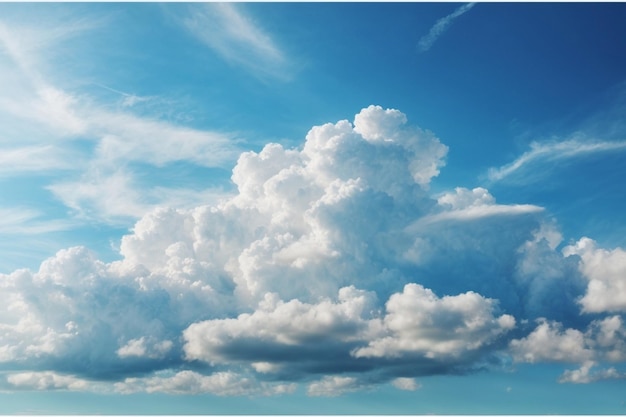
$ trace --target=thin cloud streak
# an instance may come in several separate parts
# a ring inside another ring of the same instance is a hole
[[[183,19],[183,25],[191,34],[220,55],[228,62],[245,67],[257,75],[278,78],[288,78],[287,69],[289,63],[287,58],[267,33],[253,24],[252,20],[241,11],[240,7],[230,3],[215,3],[194,7],[190,17]]]
[[[38,28],[29,27],[25,24],[8,26],[5,21],[0,21],[0,51],[5,51],[10,58],[30,79],[34,86],[39,87],[45,84],[44,80],[36,69],[42,65],[41,56],[53,50],[55,46],[69,39],[74,38],[104,25],[107,17],[96,19],[88,19],[82,18],[71,20],[64,19],[61,24],[45,24],[43,28],[40,21]]]
[[[477,3],[468,3],[458,8],[452,13],[438,20],[430,30],[429,33],[421,38],[418,44],[419,51],[423,53],[429,50],[440,36],[447,30],[454,20],[471,9]]]
[[[79,153],[49,145],[38,145],[16,148],[0,148],[0,178],[26,174],[40,174],[46,171],[69,170],[75,170],[80,168],[80,164],[75,163],[81,159]]]
[[[488,179],[492,181],[499,181],[521,170],[527,165],[541,160],[550,161],[569,158],[613,150],[621,150],[626,149],[626,141],[612,142],[606,141],[585,143],[574,139],[561,142],[543,144],[534,142],[530,145],[531,150],[524,153],[514,161],[499,168],[490,168],[488,172]]]
[[[529,204],[503,205],[496,204],[492,205],[485,205],[469,207],[457,210],[448,211],[436,214],[425,216],[405,229],[409,232],[415,232],[425,225],[446,221],[471,221],[494,216],[511,216],[536,213],[546,210],[542,207]]]
[[[50,219],[42,220],[43,213],[36,210],[25,207],[16,207],[4,208],[0,207],[0,233],[4,234],[37,235],[44,233],[49,233],[53,232],[69,230],[76,226],[76,225],[69,221],[56,219]]]

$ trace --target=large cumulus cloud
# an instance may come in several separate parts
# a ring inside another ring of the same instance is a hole
[[[108,380],[110,390],[121,392],[211,393],[221,395],[263,395],[292,393],[298,380],[306,384],[309,395],[335,395],[388,382],[400,389],[418,389],[415,377],[441,373],[465,373],[499,364],[506,355],[519,362],[570,361],[582,366],[562,376],[563,382],[590,382],[620,371],[590,369],[604,362],[620,363],[624,358],[624,333],[621,316],[626,296],[621,280],[623,250],[603,251],[585,240],[561,249],[563,239],[554,220],[540,207],[527,204],[499,204],[486,188],[459,188],[434,196],[428,186],[444,165],[448,148],[431,132],[410,125],[404,113],[371,105],[356,115],[353,124],[346,120],[311,128],[301,149],[289,149],[270,143],[258,152],[243,152],[233,170],[234,194],[218,204],[191,209],[159,208],[143,216],[120,244],[120,261],[102,263],[87,248],[66,248],[41,264],[39,271],[19,270],[0,278],[0,298],[7,307],[0,313],[0,367],[9,373],[3,385],[19,389],[89,389]],[[537,343],[554,348],[547,351],[536,348]]]

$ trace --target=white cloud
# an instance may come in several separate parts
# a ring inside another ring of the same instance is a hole
[[[51,390],[59,390],[82,391],[87,390],[92,385],[89,381],[68,375],[64,375],[49,371],[43,372],[26,372],[16,373],[8,375],[7,380],[11,385],[18,389]]]
[[[233,319],[214,319],[192,324],[183,332],[185,359],[205,361],[213,366],[228,364],[248,365],[258,372],[287,373],[308,372],[313,369],[354,370],[362,366],[385,369],[384,361],[411,358],[418,363],[412,371],[420,375],[420,366],[427,368],[430,360],[440,364],[452,359],[449,366],[471,365],[486,347],[515,326],[515,319],[510,315],[493,316],[494,302],[474,293],[438,298],[431,292],[416,284],[408,284],[403,293],[393,294],[387,303],[387,310],[385,314],[378,310],[373,295],[351,287],[340,289],[337,302],[323,300],[316,304],[305,304],[297,300],[283,302],[274,294],[268,294],[252,314],[244,313]],[[331,376],[312,384],[311,395],[328,395],[332,392],[355,388],[366,382],[355,376],[347,377]],[[402,377],[393,383],[401,389],[417,389],[418,385],[410,378]]]
[[[106,222],[113,222],[118,219],[138,218],[148,211],[149,206],[140,200],[141,196],[137,191],[137,186],[133,184],[133,177],[122,169],[118,169],[112,173],[99,171],[93,168],[78,181],[56,183],[47,187],[50,191],[68,207],[75,210],[79,218],[99,219]]]
[[[580,300],[584,312],[626,312],[626,283],[624,279],[626,272],[626,251],[619,247],[612,250],[598,248],[595,242],[588,238],[582,238],[577,242],[562,249],[565,256],[576,255],[580,256],[579,269],[588,281],[586,293]]]
[[[444,159],[447,154],[448,147],[440,143],[432,132],[413,127],[405,127],[407,120],[406,116],[398,110],[392,109],[383,110],[382,107],[371,105],[355,116],[354,131],[360,134],[367,142],[385,142],[403,147],[409,154],[410,159],[408,167],[414,181],[424,187],[435,177],[439,174],[439,169],[446,164]],[[379,175],[386,171],[379,171]]]
[[[597,364],[592,361],[584,362],[579,369],[573,370],[566,370],[559,379],[559,383],[571,383],[584,384],[609,379],[621,379],[626,378],[625,374],[619,372],[614,368],[603,369],[593,372],[590,370]]]
[[[466,221],[484,218],[493,216],[514,215],[518,215],[541,212],[545,208],[534,205],[525,204],[503,205],[493,204],[495,205],[487,205],[475,206],[462,209],[449,211],[435,214],[421,219],[419,225],[450,220],[455,221]]]
[[[421,384],[417,383],[414,378],[399,377],[392,380],[391,382],[393,386],[400,390],[413,391],[421,388]]]
[[[145,357],[154,359],[163,357],[171,350],[173,343],[168,340],[158,341],[150,340],[144,336],[137,339],[133,339],[116,351],[116,353],[120,358],[133,357]]]
[[[140,103],[150,102],[158,99],[157,97],[143,96],[139,96],[135,94],[128,93],[114,89],[110,87],[100,84],[95,84],[95,85],[111,92],[117,94],[122,97],[120,105],[123,107],[132,107]]]
[[[570,362],[583,362],[590,359],[594,353],[586,346],[584,334],[578,330],[574,329],[562,329],[559,323],[550,322],[543,320],[539,324],[535,330],[525,338],[511,341],[510,346],[511,351],[514,357],[517,361],[533,363],[545,361]]]
[[[79,152],[50,145],[35,145],[15,148],[5,148],[0,150],[0,177],[7,177],[28,174],[40,174],[47,171],[65,170],[69,171],[81,168],[80,163],[75,161],[80,161],[82,156]]]
[[[626,149],[626,141],[596,141],[580,139],[571,139],[561,142],[552,142],[546,143],[532,142],[530,145],[530,150],[524,153],[514,161],[499,168],[490,168],[488,172],[488,178],[492,181],[500,181],[536,163],[547,162],[578,157],[590,154],[615,150],[617,151]]]
[[[0,51],[6,52],[8,57],[19,67],[20,71],[26,74],[36,86],[42,86],[42,80],[37,70],[45,65],[43,57],[51,55],[55,47],[69,39],[81,36],[101,26],[107,20],[101,16],[97,19],[79,18],[64,16],[61,23],[55,19],[39,19],[37,26],[31,26],[23,17],[13,16],[11,25],[5,21],[0,21]],[[9,13],[6,14],[5,19],[9,17]]]
[[[156,366],[167,361],[199,360],[222,366],[243,365],[258,374],[303,376],[329,367],[353,372],[362,364],[371,369],[387,369],[379,364],[407,359],[416,361],[415,375],[432,372],[432,360],[451,361],[450,366],[438,365],[441,373],[460,365],[467,369],[516,323],[510,315],[495,315],[496,302],[473,292],[439,298],[422,286],[412,283],[400,294],[397,289],[411,280],[396,263],[413,242],[415,232],[406,230],[410,223],[437,210],[487,205],[494,201],[486,189],[458,190],[436,204],[426,193],[430,179],[437,174],[447,150],[434,135],[407,125],[406,115],[372,105],[356,115],[354,128],[347,120],[312,128],[302,149],[287,150],[276,144],[267,145],[262,151],[242,153],[232,174],[239,193],[216,204],[187,209],[156,209],[142,217],[120,245],[122,260],[108,264],[99,262],[81,248],[63,251],[44,263],[37,274],[22,272],[18,281],[32,284],[7,290],[21,300],[22,316],[31,317],[33,334],[22,335],[12,323],[7,329],[11,340],[22,340],[14,350],[7,350],[7,360],[29,360],[38,352],[43,363],[50,363],[52,357],[82,356],[87,348],[101,363],[93,372],[152,361]],[[25,297],[33,291],[46,292],[51,284],[60,303],[49,302],[42,313]],[[80,314],[97,293],[107,297],[98,313]],[[382,311],[374,294],[383,284],[388,286],[387,314]],[[111,204],[122,204],[115,194],[134,188],[121,182],[106,197]],[[85,331],[91,327],[108,329],[97,337]],[[125,304],[133,297],[161,307],[140,303]],[[415,316],[415,322],[402,324],[401,316]],[[133,320],[114,321],[122,311]],[[431,335],[427,339],[414,336],[422,329]],[[391,368],[384,381],[398,376]],[[79,198],[82,190],[67,188]],[[359,289],[348,285],[358,281]],[[80,367],[74,372],[89,372]]]
[[[191,15],[183,19],[183,24],[190,33],[231,63],[243,66],[257,75],[284,78],[288,77],[288,68],[290,64],[284,52],[278,47],[273,39],[254,22],[252,18],[245,13],[241,5],[229,3],[214,3],[190,7]]]
[[[610,362],[614,363],[623,362],[626,358],[626,330],[621,316],[611,316],[603,319],[592,321],[584,332],[579,330],[570,328],[564,329],[560,323],[540,319],[538,326],[527,336],[521,339],[512,340],[509,345],[509,350],[515,361],[531,363],[546,362],[579,363],[581,367],[577,370],[568,370],[560,377],[560,382],[587,383],[603,379],[623,377],[614,368],[590,373],[591,368],[603,362]]]
[[[543,212],[544,208],[535,205],[523,204],[518,204],[506,205],[496,204],[495,198],[484,188],[478,187],[471,190],[457,186],[453,192],[447,192],[441,195],[437,200],[440,209],[439,212],[422,217],[412,224],[407,230],[416,231],[425,226],[430,224],[447,221],[471,221],[496,216],[513,216]]]
[[[499,336],[515,327],[515,319],[509,315],[502,315],[498,317],[494,316],[495,302],[472,292],[439,298],[431,291],[417,284],[406,284],[403,292],[392,295],[386,305],[387,313],[383,320],[385,331],[382,336],[371,340],[367,347],[355,349],[352,354],[357,358],[368,357],[395,357],[415,354],[429,358],[459,357],[468,352],[479,349],[492,342]]]
[[[104,163],[119,165],[125,161],[139,161],[157,166],[162,166],[173,161],[188,161],[200,166],[211,167],[219,166],[236,158],[237,150],[234,146],[235,139],[226,135],[214,132],[202,131],[170,124],[162,121],[139,117],[128,113],[110,112],[95,107],[84,116],[89,120],[94,136],[98,137],[98,143],[95,156]]]
[[[358,390],[360,387],[358,379],[353,377],[331,376],[326,376],[318,381],[310,383],[307,389],[307,394],[310,396],[317,396],[332,397],[339,396],[348,392],[352,392]]]
[[[225,163],[235,161],[237,154],[237,139],[231,134],[199,130],[166,121],[157,113],[149,111],[140,116],[132,110],[133,106],[122,106],[114,110],[93,96],[71,90],[71,86],[80,86],[83,81],[54,67],[55,52],[76,46],[69,42],[79,37],[93,36],[92,30],[102,25],[106,18],[88,19],[65,16],[63,24],[56,26],[48,21],[35,25],[26,20],[20,25],[8,25],[0,20],[0,50],[5,51],[8,59],[0,60],[0,71],[10,83],[0,94],[0,120],[4,126],[2,166],[0,175],[4,176],[48,174],[48,188],[60,201],[76,211],[79,216],[97,221],[128,224],[128,218],[138,218],[154,205],[172,203],[182,199],[197,202],[208,193],[196,188],[170,189],[163,187],[152,189],[136,184],[135,178],[144,173],[141,164],[157,169],[166,169],[171,163],[185,163],[192,167],[223,167]],[[125,104],[137,104],[140,98],[127,95]],[[86,52],[77,46],[74,54],[81,56]],[[63,88],[57,85],[59,79],[65,80]]]
[[[429,33],[421,38],[418,44],[419,52],[424,52],[428,51],[439,37],[447,30],[454,20],[471,9],[476,3],[468,3],[459,7],[452,13],[438,20],[430,30]]]
[[[201,394],[208,393],[221,396],[262,395],[272,395],[293,393],[297,384],[288,384],[259,382],[233,372],[219,372],[209,375],[204,375],[191,371],[181,371],[171,376],[158,376],[143,378],[127,378],[123,381],[115,384],[115,391],[125,394],[131,394],[137,392],[177,394]]]
[[[0,232],[10,235],[38,235],[46,233],[71,229],[76,225],[70,221],[57,219],[47,220],[42,219],[44,213],[27,207],[0,207]]]
[[[554,221],[541,223],[529,239],[518,248],[518,258],[513,276],[518,288],[518,292],[524,301],[524,313],[527,319],[536,319],[542,317],[547,317],[575,327],[581,324],[580,307],[577,301],[584,293],[586,285],[586,280],[578,270],[577,260],[572,257],[564,257],[558,247],[562,241],[562,237]]]
[[[79,247],[61,251],[44,262],[36,274],[24,269],[2,276],[0,283],[0,297],[7,307],[0,316],[0,358],[2,362],[28,364],[34,368],[50,368],[89,377],[130,372],[151,362],[158,368],[158,364],[181,362],[177,339],[182,329],[202,311],[217,311],[217,301],[211,287],[193,275],[202,273],[189,264],[175,275],[165,276],[150,272],[140,266],[125,269],[117,263],[107,264],[97,260],[89,251]],[[229,303],[224,296],[221,301]]]
[[[0,298],[8,308],[0,312],[0,362],[20,365],[30,372],[51,371],[76,378],[118,380],[118,392],[209,392],[227,395],[261,395],[291,391],[294,386],[277,381],[307,381],[310,395],[328,395],[388,382],[403,390],[419,388],[412,378],[430,374],[472,371],[487,364],[508,341],[517,322],[551,310],[535,307],[561,291],[571,302],[577,295],[569,281],[578,277],[574,257],[564,257],[557,249],[562,238],[554,226],[541,217],[541,208],[498,205],[485,188],[459,189],[432,198],[428,193],[429,182],[438,174],[447,150],[433,134],[409,125],[406,116],[396,110],[370,106],[357,113],[353,124],[346,120],[311,128],[301,149],[287,149],[271,143],[258,152],[242,153],[231,176],[237,190],[219,202],[186,209],[156,208],[141,217],[120,244],[120,261],[104,263],[83,247],[63,250],[42,263],[38,271],[19,270],[0,277]],[[568,308],[559,306],[570,319],[563,330],[551,322],[509,345],[518,361],[544,361],[572,357],[579,361],[620,361],[625,338],[622,323],[614,317],[596,321],[583,332]],[[78,210],[89,206],[80,199],[110,199],[109,214],[132,201],[138,216],[150,203],[132,195],[132,176],[121,170],[104,197],[68,187],[63,191]],[[448,212],[454,221],[419,223]],[[31,222],[36,213],[14,214],[16,222]],[[547,353],[533,346],[536,338],[552,348]],[[211,375],[198,373],[198,366],[211,368]],[[99,180],[98,169],[91,170],[93,181]],[[103,185],[112,178],[108,172],[101,178]]]
[[[187,359],[204,361],[212,364],[228,362],[236,360],[235,346],[247,340],[255,340],[251,350],[265,343],[275,346],[295,347],[308,345],[307,350],[315,349],[322,352],[329,343],[347,343],[364,338],[372,326],[366,319],[374,305],[373,295],[349,286],[340,290],[338,296],[338,304],[326,299],[315,305],[305,304],[297,300],[292,300],[286,303],[278,299],[277,295],[268,293],[253,314],[243,314],[234,319],[212,320],[192,324],[182,333],[185,340],[184,350]],[[268,358],[258,357],[258,361],[269,362]],[[243,354],[254,356],[253,352]],[[270,356],[276,356],[272,352],[268,352]]]
[[[450,192],[445,193],[437,199],[438,205],[450,207],[453,210],[459,210],[468,208],[495,204],[495,198],[485,189],[481,187],[477,187],[472,190],[460,187],[454,189],[454,193]]]

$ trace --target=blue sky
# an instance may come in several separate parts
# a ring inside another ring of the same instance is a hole
[[[626,36],[624,3],[542,3],[2,3],[0,7],[0,299],[5,307],[0,314],[0,413],[301,414],[478,414],[624,413],[626,368],[626,167]]]

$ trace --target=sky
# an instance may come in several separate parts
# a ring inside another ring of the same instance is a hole
[[[0,3],[0,304],[0,414],[626,414],[626,56],[626,4],[616,3]]]

